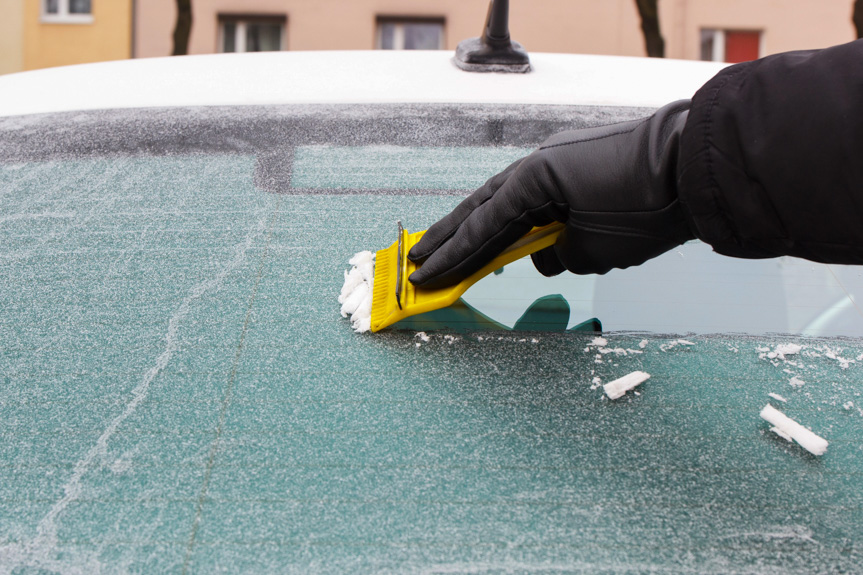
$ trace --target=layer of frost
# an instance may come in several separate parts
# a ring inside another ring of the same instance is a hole
[[[608,397],[613,400],[623,396],[628,391],[634,388],[651,377],[648,373],[640,371],[635,371],[623,377],[608,383],[603,386],[605,392]]]
[[[805,449],[814,455],[820,456],[825,452],[828,446],[828,442],[808,429],[804,427],[778,410],[768,404],[762,410],[760,414],[761,418],[774,425],[770,430],[789,441],[795,441]]]
[[[374,264],[375,254],[369,251],[363,251],[354,255],[348,262],[353,267],[344,273],[344,283],[338,301],[341,305],[341,317],[350,317],[352,327],[357,332],[365,332],[370,330],[372,300],[373,296]]]

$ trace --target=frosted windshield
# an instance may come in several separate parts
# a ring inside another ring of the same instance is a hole
[[[750,262],[717,258],[702,244],[690,243],[641,268],[592,277],[539,278],[526,260],[507,267],[468,291],[453,325],[411,325],[375,334],[354,334],[336,301],[350,255],[390,245],[398,219],[410,230],[421,230],[449,211],[473,187],[556,130],[638,114],[616,111],[405,108],[150,111],[0,120],[0,556],[0,573],[239,572],[617,572],[814,573],[855,572],[861,563],[861,378],[863,343],[839,335],[857,330],[856,290],[863,289],[860,270],[789,260]],[[821,457],[782,437],[760,416],[767,403],[829,443]],[[633,375],[640,385],[609,395],[605,386]],[[596,317],[605,332],[550,333],[578,327],[597,329]],[[751,329],[785,334],[727,334]]]

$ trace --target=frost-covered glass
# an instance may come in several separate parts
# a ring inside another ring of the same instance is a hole
[[[409,231],[425,229],[456,206],[475,187],[563,128],[636,119],[646,111],[590,106],[396,105],[368,104],[113,110],[0,118],[0,502],[0,572],[165,572],[298,572],[396,573],[442,571],[640,573],[858,574],[862,563],[863,382],[863,269],[788,259],[749,261],[720,257],[703,244],[691,242],[641,267],[595,276],[540,277],[526,259],[475,285],[449,320],[489,318],[466,329],[407,326],[359,336],[335,301],[352,253],[391,245],[399,219]],[[772,430],[778,411],[830,443],[821,457]],[[592,316],[601,319],[604,334],[563,331]]]

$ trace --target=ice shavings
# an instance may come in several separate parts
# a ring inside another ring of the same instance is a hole
[[[601,363],[602,356],[608,354],[613,354],[619,356],[625,356],[629,354],[640,354],[644,351],[627,348],[618,347],[614,348],[606,347],[608,344],[608,340],[603,337],[595,337],[583,350],[586,354],[592,351],[599,352],[595,354],[596,363]],[[647,344],[647,340],[641,340],[644,345],[638,344],[643,349]],[[591,348],[596,348],[595,350],[591,350]]]
[[[610,354],[621,355],[625,356],[629,352],[623,348],[610,348],[604,347],[598,349],[601,355]],[[633,350],[628,350],[634,353],[642,353],[641,351]]]
[[[370,331],[372,301],[373,297],[374,264],[375,254],[369,251],[363,251],[355,254],[348,262],[353,267],[344,273],[344,282],[338,300],[341,305],[341,313],[342,317],[350,316],[351,326],[358,333]]]
[[[769,393],[768,396],[778,401],[780,401],[784,403],[787,402],[787,399],[778,394],[774,393]]]
[[[803,346],[798,344],[789,343],[776,345],[772,350],[768,347],[757,347],[756,350],[759,354],[759,359],[769,361],[775,366],[779,366],[781,362],[787,365],[800,368],[805,366],[804,362],[804,358],[808,358],[812,359],[816,358],[825,357],[838,363],[840,368],[844,370],[849,368],[852,364],[856,364],[860,359],[860,357],[852,359],[846,358],[841,356],[842,348],[832,348],[827,346],[811,349],[807,349]],[[792,360],[788,356],[799,356],[799,359]]]
[[[842,357],[838,355],[841,350],[833,350],[826,347],[824,355],[829,359],[836,360],[839,364],[841,369],[848,369],[851,363],[856,363],[855,359],[847,359]]]
[[[760,347],[755,350],[759,352],[759,359],[774,360],[778,359],[779,360],[785,361],[787,356],[799,354],[804,347],[800,345],[791,343],[789,344],[779,344],[771,351],[769,347]]]
[[[682,339],[678,339],[667,343],[660,345],[660,351],[666,352],[679,346],[693,346],[696,344],[688,340]]]
[[[627,375],[608,383],[603,386],[605,392],[609,399],[615,400],[623,396],[628,391],[634,388],[650,378],[650,374],[640,371],[636,371]]]
[[[794,355],[798,354],[801,350],[803,346],[801,345],[790,343],[792,344],[781,344],[776,346],[774,351],[780,358],[784,359],[785,356],[790,355]]]
[[[799,388],[805,385],[805,381],[796,376],[793,376],[789,381],[789,383],[792,387]]]
[[[808,350],[803,352],[805,346],[793,343],[776,344],[772,349],[767,346],[756,347],[756,351],[760,360],[767,361],[771,363],[774,367],[787,366],[795,368],[803,368],[802,356],[810,356],[814,353]],[[790,383],[794,386],[804,385],[802,381],[797,380]],[[783,371],[794,377],[795,373],[786,367]],[[802,359],[791,359],[798,356]]]
[[[760,417],[774,426],[770,430],[789,441],[795,441],[802,447],[814,455],[819,456],[825,453],[828,446],[829,445],[827,441],[801,425],[770,405],[766,405],[760,413]]]

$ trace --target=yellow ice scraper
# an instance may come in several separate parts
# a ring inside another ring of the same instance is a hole
[[[534,228],[479,270],[453,286],[437,289],[428,289],[416,287],[407,279],[419,266],[406,257],[411,247],[421,239],[425,231],[410,234],[398,222],[398,240],[387,248],[377,251],[375,262],[373,297],[371,313],[371,331],[376,332],[407,317],[447,307],[457,301],[466,290],[479,280],[492,272],[525,256],[553,245],[564,228],[564,224],[556,223]]]

